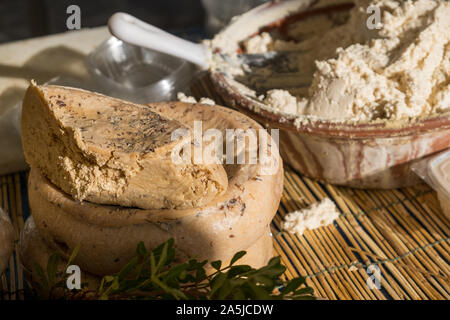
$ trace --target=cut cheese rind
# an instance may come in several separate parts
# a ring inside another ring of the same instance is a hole
[[[172,141],[172,132],[178,129],[190,130],[184,124],[166,117],[145,106],[131,103],[82,90],[56,86],[38,86],[31,84],[24,98],[22,120],[22,140],[25,156],[31,167],[39,168],[50,181],[77,200],[85,200],[95,203],[116,205],[146,209],[187,208],[202,206],[227,190],[227,175],[222,165],[218,164],[205,165],[185,164],[175,164],[171,157],[172,150],[180,143],[185,143],[184,139]]]

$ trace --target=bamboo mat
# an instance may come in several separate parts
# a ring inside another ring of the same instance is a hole
[[[287,268],[286,277],[290,278],[300,275],[306,276],[308,285],[314,288],[316,296],[328,299],[357,299],[374,300],[397,299],[437,299],[446,300],[450,298],[450,222],[441,211],[435,193],[426,185],[388,191],[374,190],[360,190],[319,183],[298,174],[285,164],[285,187],[279,210],[272,224],[275,254],[280,255]],[[333,225],[307,232],[301,236],[281,232],[281,222],[287,213],[304,208],[326,197],[332,198],[342,213]],[[29,213],[26,185],[27,173],[23,172],[0,177],[0,206],[9,212],[15,228],[17,237]],[[19,259],[16,254],[11,258],[9,270],[0,278],[0,299],[23,299],[25,282]],[[204,79],[192,87],[193,96],[213,98],[219,105],[224,103],[215,93],[208,80]],[[368,286],[367,279],[375,275],[367,270],[369,266],[376,266],[380,269],[379,289]]]

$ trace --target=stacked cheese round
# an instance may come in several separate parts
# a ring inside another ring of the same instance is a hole
[[[238,251],[249,251],[243,263],[258,267],[265,265],[272,255],[272,241],[269,235],[270,223],[276,213],[282,193],[283,179],[282,163],[277,151],[275,170],[268,175],[262,175],[261,163],[251,164],[176,165],[168,164],[171,142],[161,142],[161,132],[168,128],[161,128],[159,121],[167,122],[170,131],[178,125],[192,130],[196,121],[202,121],[202,131],[213,128],[225,133],[227,129],[256,130],[263,129],[256,122],[237,112],[222,107],[178,102],[162,103],[140,106],[85,91],[54,86],[40,87],[32,85],[25,96],[22,127],[24,151],[31,168],[28,191],[31,210],[35,225],[33,231],[22,237],[22,251],[25,268],[33,270],[33,261],[42,252],[57,251],[67,258],[79,244],[80,250],[74,263],[93,276],[101,276],[116,273],[134,256],[137,244],[142,241],[150,249],[173,237],[179,263],[191,258],[210,261],[219,260],[226,262]],[[113,118],[123,109],[136,114],[129,117],[122,113],[120,122]],[[137,134],[146,130],[151,132],[133,139],[130,133]],[[30,234],[40,240],[28,246]],[[157,122],[146,121],[145,117],[153,117],[159,117]],[[147,125],[155,125],[159,130],[148,130]],[[271,140],[268,138],[266,147],[270,149]],[[33,141],[33,135],[38,137],[38,141]]]
[[[8,265],[11,256],[13,251],[14,245],[14,238],[15,238],[13,226],[11,224],[9,218],[4,211],[0,207],[0,275],[2,274]]]
[[[39,284],[41,280],[37,267],[38,265],[44,270],[46,270],[49,257],[54,251],[54,247],[47,244],[36,227],[33,217],[30,217],[26,222],[23,230],[21,234],[20,245],[20,254],[24,263],[26,275],[32,284]],[[239,260],[239,264],[247,264],[256,268],[264,266],[272,256],[273,244],[269,227],[261,238],[255,242],[252,246],[247,249],[247,254]],[[89,289],[96,290],[100,283],[101,277],[90,272],[83,271],[81,275],[81,283],[86,283]],[[61,267],[68,263],[62,263],[58,271],[65,272]],[[206,268],[207,272],[214,270],[207,266]],[[224,261],[224,265],[227,265],[227,261]]]

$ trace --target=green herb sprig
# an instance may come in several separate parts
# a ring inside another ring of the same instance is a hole
[[[221,261],[210,262],[209,275],[206,270],[208,262],[192,259],[184,263],[176,264],[175,260],[176,252],[173,239],[171,239],[149,252],[141,241],[137,247],[136,254],[126,266],[115,275],[103,277],[97,289],[93,290],[84,289],[71,291],[66,288],[66,275],[61,272],[62,260],[58,254],[54,254],[49,257],[46,272],[38,267],[41,285],[40,290],[47,299],[59,297],[66,299],[98,299],[102,300],[131,299],[158,300],[174,299],[179,300],[229,300],[233,299],[246,300],[309,300],[314,299],[312,288],[306,286],[304,277],[298,277],[288,281],[280,280],[287,268],[281,264],[280,256],[272,258],[267,265],[259,269],[255,269],[247,265],[239,265],[235,264],[247,253],[242,251],[235,254],[228,265],[223,266]],[[70,265],[75,259],[78,247],[71,256],[66,266]]]

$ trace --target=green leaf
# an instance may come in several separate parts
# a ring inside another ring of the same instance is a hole
[[[138,257],[134,257],[118,274],[119,281],[124,279],[131,273],[138,263]]]
[[[168,249],[166,260],[166,264],[165,265],[167,266],[173,263],[175,259],[176,253],[176,252],[173,246],[169,246]]]
[[[119,278],[115,277],[113,281],[112,282],[111,286],[110,286],[113,291],[114,289],[114,291],[119,289],[120,285],[119,282]]]
[[[253,298],[256,300],[271,300],[271,297],[269,293],[261,287],[252,282],[249,282],[248,284],[250,288],[253,293]]]
[[[240,259],[246,254],[246,251],[239,251],[241,252],[237,252],[233,257],[230,262],[230,266],[232,265]]]
[[[218,273],[212,280],[210,284],[211,288],[210,293],[210,298],[212,299],[218,290],[220,289],[227,279],[227,275],[224,273]]]
[[[100,300],[109,300],[108,297],[108,295],[104,294],[100,296],[99,299]]]
[[[297,277],[299,278],[295,278],[288,282],[288,283],[282,291],[283,294],[287,294],[293,292],[304,283],[305,283],[305,279],[301,277]]]
[[[141,256],[144,256],[148,253],[147,252],[144,242],[141,241],[137,246],[136,253]]]
[[[245,300],[247,299],[247,295],[246,295],[245,291],[240,288],[237,288],[233,293],[233,299],[236,300]]]
[[[39,264],[35,263],[35,267],[42,282],[42,286],[43,286],[47,289],[49,289],[49,286],[48,279],[42,268]]]
[[[195,281],[198,282],[200,282],[206,279],[207,278],[205,269],[201,268],[198,268],[196,271]]]
[[[155,256],[154,252],[151,252],[150,255],[150,262],[151,274],[152,279],[156,273],[156,265]]]
[[[232,266],[228,272],[227,273],[228,278],[231,278],[236,276],[241,275],[253,270],[250,266],[246,265],[239,265],[237,266]]]
[[[188,274],[186,270],[183,270],[178,276],[178,280],[182,280],[187,278]]]
[[[199,262],[195,259],[192,259],[188,261],[188,266],[189,264],[188,270],[191,271],[193,271],[202,268],[208,263],[207,260],[205,260],[201,262]]]
[[[54,253],[49,257],[47,265],[47,274],[49,285],[52,285],[57,277],[58,269],[61,259],[59,253]]]
[[[212,263],[211,261],[211,265],[215,270],[219,271],[221,267],[222,263],[221,261],[213,261]]]
[[[130,294],[135,291],[139,290],[146,291],[147,287],[151,285],[152,280],[151,279],[147,279],[143,281],[137,280],[129,280],[121,282],[118,291],[123,292]]]
[[[133,277],[133,279],[138,279],[144,276],[145,278],[146,270],[144,269],[146,265],[145,261],[142,262],[137,264],[135,268],[131,271],[129,275]]]
[[[257,274],[257,275],[252,276],[255,282],[267,288],[274,288],[276,284],[276,279],[274,279],[271,277],[266,276]]]
[[[281,262],[280,257],[273,257],[269,262],[267,266],[263,267],[260,269],[253,271],[253,275],[254,274],[264,275],[269,277],[276,278],[280,277],[286,271],[286,267],[282,265],[281,266]]]
[[[164,276],[163,280],[171,286],[175,286],[179,284],[179,280],[185,279],[187,276],[187,271],[188,265],[186,264],[182,264],[177,266],[176,266],[169,270],[167,274]]]
[[[236,288],[237,288],[244,285],[248,281],[244,279],[227,279],[224,283],[218,290],[216,297],[219,300],[229,299],[232,294]]]
[[[157,272],[166,264],[169,247],[170,246],[169,242],[166,242],[163,247],[161,251],[161,253],[158,258],[159,258],[158,263],[157,263],[155,272]]]
[[[294,291],[294,295],[313,295],[314,293],[314,292],[313,288],[307,287]]]
[[[156,278],[152,278],[153,282],[159,287],[165,291],[169,294],[173,296],[174,299],[180,300],[182,299],[187,300],[187,296],[181,291],[177,289],[171,288],[162,282],[158,279]]]
[[[156,258],[160,258],[159,257],[164,249],[164,248],[169,249],[173,249],[174,247],[174,239],[172,238],[167,241],[163,243],[156,248],[152,250],[152,251]]]
[[[66,270],[68,266],[72,265],[72,263],[73,263],[75,259],[78,255],[80,249],[80,245],[77,245],[72,252],[71,255],[68,260],[67,263]]]

